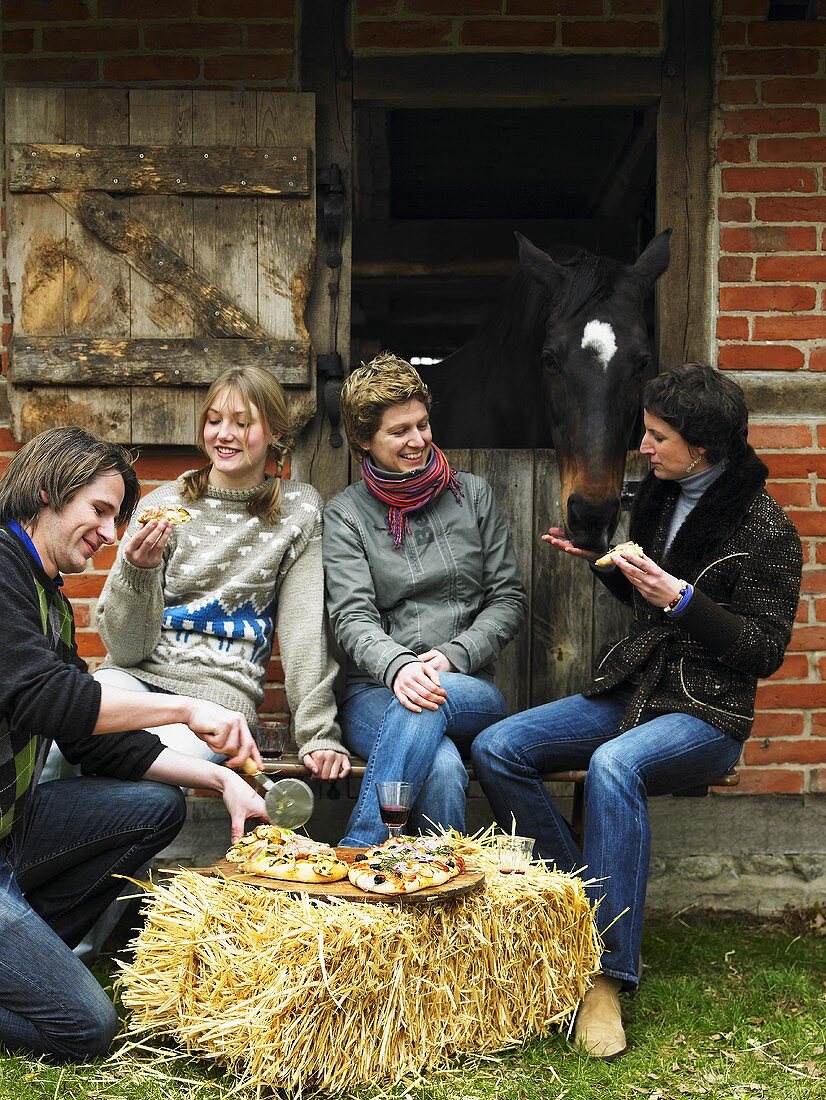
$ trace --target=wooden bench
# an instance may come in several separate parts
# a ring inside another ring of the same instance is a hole
[[[569,770],[548,773],[542,776],[542,781],[573,785],[573,804],[570,824],[577,838],[581,840],[584,817],[584,781],[586,777],[586,770]],[[299,756],[294,753],[286,753],[276,760],[265,761],[265,771],[275,773],[281,777],[311,778],[311,773],[306,769]],[[729,788],[737,786],[740,780],[739,774],[734,770],[704,785],[675,792],[675,797],[703,797],[707,795],[709,787],[720,788]],[[365,774],[366,762],[356,757],[351,757],[351,777],[360,778]],[[467,764],[469,778],[474,779],[472,766]]]

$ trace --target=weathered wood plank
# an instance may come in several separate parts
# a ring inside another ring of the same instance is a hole
[[[66,333],[84,336],[116,336],[125,337],[129,335],[129,269],[125,258],[100,244],[71,214],[67,219],[66,247],[64,265],[65,275]],[[128,136],[128,93],[126,89],[72,88],[66,90],[66,137],[73,141],[122,141]]]
[[[64,264],[66,333],[87,336],[127,337],[129,333],[129,267],[122,257],[103,246],[70,214],[66,219],[66,248]],[[128,139],[128,93],[125,89],[71,88],[66,90],[66,140],[74,142],[122,142]],[[68,399],[78,406],[101,409],[107,437],[116,442],[131,442],[131,395],[128,387],[110,390],[75,387],[67,392]]]
[[[229,367],[256,365],[268,370],[284,385],[305,387],[308,383],[309,363],[307,350],[283,340],[210,339],[144,339],[17,337],[11,343],[10,376],[15,385],[44,384],[66,386],[104,385],[117,386],[209,386],[217,375]]]
[[[137,387],[132,389],[132,433],[134,443],[155,443],[190,444],[195,440],[196,418],[196,391],[165,387],[152,389]],[[134,89],[129,92],[130,125],[129,142],[137,144],[163,144],[184,148],[192,146],[193,91]],[[188,337],[202,335],[201,327],[172,294],[159,288],[133,268],[131,272],[131,337]],[[130,214],[191,265],[194,259],[193,198],[180,196],[135,196],[123,201]]]
[[[100,193],[63,192],[51,195],[55,201],[74,216],[109,248],[124,255],[129,264],[155,285],[172,295],[190,310],[193,316],[206,331],[215,336],[240,336],[264,338],[266,333],[231,300],[139,221],[130,215],[113,199]]]
[[[193,201],[194,235],[194,265],[202,275],[222,291],[254,321],[258,322],[258,283],[255,259],[257,248],[257,200],[252,196],[248,198],[234,197],[208,198],[196,197]],[[231,92],[203,91],[193,98],[193,140],[200,144],[208,142],[215,146],[230,146],[254,140],[256,131],[256,97],[254,92]]]
[[[534,511],[533,572],[531,705],[535,706],[579,691],[590,679],[592,656],[592,584],[587,563],[555,550],[539,539],[549,526],[557,524],[562,514],[560,479],[554,451],[538,450],[534,452]]]
[[[474,452],[469,449],[450,448],[444,452],[449,463],[454,469],[468,471],[472,471],[472,465]]]
[[[714,345],[712,287],[711,237],[713,224],[709,130],[712,117],[714,4],[709,0],[686,5],[678,0],[666,0],[664,15],[666,50],[661,61],[664,69],[657,135],[657,229],[672,228],[670,267],[654,287],[658,306],[658,345],[660,366],[662,370],[688,360],[708,361]]]
[[[9,195],[7,212],[9,231],[8,263],[12,293],[14,333],[61,337],[75,320],[73,288],[83,262],[77,258],[68,234],[66,213],[43,195]],[[10,386],[12,430],[16,439],[23,442],[49,427],[80,424],[93,433],[116,440],[129,439],[128,396],[112,390],[102,398],[97,394],[55,386],[25,386]],[[33,139],[52,142],[65,140],[70,113],[67,109],[67,95],[63,90],[20,88],[8,91],[6,102],[6,135],[9,140]]]
[[[316,225],[315,186],[310,197],[289,203],[263,198],[258,198],[258,224],[257,261],[259,323],[263,329],[304,346],[310,345],[304,315],[313,277]],[[313,95],[259,92],[257,100],[257,140],[261,145],[314,144],[315,108]],[[290,412],[297,426],[302,427],[315,415],[316,409],[315,384],[305,395],[291,395]]]
[[[9,189],[18,192],[40,192],[97,190],[122,194],[201,194],[307,196],[310,190],[308,149],[288,148],[203,145],[186,148],[149,145],[35,144],[14,144],[10,149]]]
[[[530,619],[532,607],[531,591],[534,526],[533,520],[534,456],[531,450],[477,450],[472,453],[471,469],[490,483],[503,517],[509,529],[519,567],[528,595],[529,606],[527,623],[515,640],[506,647],[497,665],[496,679],[497,685],[503,693],[511,713],[526,709],[530,704],[529,686],[530,680]]]
[[[116,442],[128,442],[131,436],[128,400],[124,402],[124,395],[113,389],[98,391],[82,388],[74,390],[57,387],[19,387],[12,388],[13,427],[15,439],[23,443],[44,430],[60,426],[80,426],[94,435]]]
[[[8,194],[6,211],[8,231],[7,266],[11,295],[13,332],[57,335],[64,334],[64,258],[66,243],[66,215],[46,196],[24,196]],[[41,89],[18,87],[6,91],[5,128],[7,141],[37,140],[55,142],[65,139],[65,92],[61,89]],[[15,439],[23,442],[44,428],[72,422],[67,417],[68,396],[66,391],[52,391],[53,400],[63,405],[59,410],[44,410],[44,417],[39,416],[39,390],[31,388],[21,390],[11,387],[9,393],[12,429]]]
[[[7,200],[8,233],[7,270],[10,283],[13,322],[16,332],[58,335],[64,333],[64,268],[66,216],[47,196],[8,195]],[[11,88],[6,93],[5,123],[7,140],[17,140],[24,135],[34,135],[45,140],[62,140],[65,133],[65,92],[55,89]]]

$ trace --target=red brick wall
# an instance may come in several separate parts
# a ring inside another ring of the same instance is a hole
[[[354,0],[352,40],[355,54],[373,55],[390,52],[455,52],[509,50],[560,53],[628,52],[657,53],[661,46],[660,0],[454,0]]]
[[[295,0],[4,0],[4,80],[12,85],[22,83],[70,85],[121,84],[172,87],[292,87],[295,80]]]
[[[722,0],[718,65],[719,127],[717,180],[719,309],[717,327],[719,365],[736,370],[793,371],[799,377],[826,370],[826,255],[826,191],[824,187],[826,75],[824,56],[826,22],[767,22],[765,0]],[[792,644],[781,671],[758,688],[759,718],[745,751],[742,783],[745,790],[787,792],[826,791],[826,498],[822,481],[826,468],[826,425],[807,416],[803,406],[792,419],[754,422],[750,438],[770,466],[770,489],[794,521],[803,541],[806,565],[802,597]]]

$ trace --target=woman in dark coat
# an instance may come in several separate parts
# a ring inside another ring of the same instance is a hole
[[[600,974],[586,994],[575,1025],[575,1041],[591,1055],[616,1058],[626,1047],[617,993],[637,987],[650,847],[647,798],[705,784],[734,766],[753,724],[756,681],[779,668],[789,641],[798,600],[802,566],[801,543],[792,523],[764,488],[768,471],[747,442],[748,415],[741,390],[731,379],[706,365],[686,364],[649,382],[643,396],[646,429],[640,448],[652,465],[632,509],[630,535],[645,554],[613,551],[608,567],[592,565],[598,555],[574,547],[562,528],[552,527],[543,539],[558,550],[586,559],[615,597],[634,607],[633,630],[607,652],[586,692],[523,712],[486,729],[473,743],[473,766],[498,820],[509,825],[513,812],[519,833],[536,837],[535,855],[567,871],[586,867],[593,898],[603,897],[595,915],[604,943]],[[542,785],[540,775],[550,771],[587,768],[585,830],[581,849]]]

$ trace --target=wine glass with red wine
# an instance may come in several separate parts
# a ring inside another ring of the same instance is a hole
[[[389,838],[400,837],[403,826],[407,823],[413,800],[413,787],[410,783],[392,781],[376,783],[376,789],[382,822],[389,828]]]

